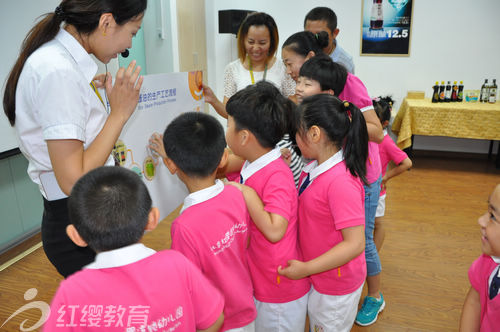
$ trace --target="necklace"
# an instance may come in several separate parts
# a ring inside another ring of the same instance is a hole
[[[250,57],[248,57],[248,63],[251,80],[251,83],[254,84],[255,84],[255,81],[253,71],[252,63],[250,59]],[[263,81],[265,81],[267,73],[268,66],[266,61],[265,68],[263,77]]]

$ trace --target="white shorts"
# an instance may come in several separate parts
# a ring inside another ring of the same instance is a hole
[[[238,328],[227,330],[225,331],[228,332],[255,332],[256,330],[255,325],[255,321],[252,322],[246,326]]]
[[[337,296],[320,294],[313,288],[309,294],[308,307],[308,312],[311,332],[349,332],[351,329],[354,323],[358,309],[358,304],[362,293],[363,285],[350,294]]]
[[[302,297],[294,301],[283,303],[273,303],[261,302],[255,299],[254,299],[257,311],[257,315],[255,327],[256,331],[275,332],[304,332],[305,326],[309,292]]]
[[[375,217],[381,217],[385,215],[385,202],[386,194],[384,194],[379,197],[378,204],[376,211]]]

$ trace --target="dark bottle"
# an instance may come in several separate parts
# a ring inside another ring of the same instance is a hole
[[[454,81],[452,88],[451,99],[452,102],[456,102],[458,98],[458,90],[457,81]]]
[[[370,26],[370,30],[381,30],[383,27],[383,17],[382,0],[373,0],[373,2],[371,12]]]
[[[460,83],[458,87],[457,101],[460,102],[464,101],[463,100],[463,91],[464,87],[463,85],[463,81],[460,81]]]
[[[497,88],[496,79],[493,79],[493,81],[492,85],[490,85],[489,91],[488,102],[491,103],[495,103],[497,99]]]
[[[450,102],[451,100],[451,85],[450,81],[448,81],[446,86],[445,101],[446,102]]]
[[[432,103],[440,102],[439,101],[439,85],[438,81],[436,81],[434,86],[433,87]]]
[[[444,102],[445,100],[445,88],[444,81],[442,81],[440,86],[439,87],[439,102]]]
[[[489,94],[489,90],[488,79],[485,79],[485,81],[482,86],[481,88],[480,101],[481,102],[487,102],[488,100]]]

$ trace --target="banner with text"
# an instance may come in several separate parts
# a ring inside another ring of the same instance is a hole
[[[203,110],[204,104],[202,89],[202,71],[151,75],[145,75],[136,110],[125,126],[113,152],[116,159],[122,167],[129,168],[144,180],[153,200],[153,206],[158,207],[160,211],[160,218],[164,218],[182,203],[184,199],[188,194],[184,184],[175,175],[171,175],[161,158],[155,152],[148,148],[149,140],[154,132],[162,134],[166,127],[174,118],[183,113],[193,111],[199,112]]]

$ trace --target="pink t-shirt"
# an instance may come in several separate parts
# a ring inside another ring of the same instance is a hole
[[[246,255],[246,247],[248,240],[248,226],[250,217],[241,191],[232,186],[225,186],[222,192],[214,197],[186,208],[172,224],[172,249],[178,250],[199,267],[207,278],[223,293],[225,300],[224,314],[225,318],[222,331],[245,326],[255,320],[257,314],[253,298],[253,290],[251,278],[248,269]]]
[[[469,279],[472,287],[479,293],[481,306],[480,332],[493,332],[500,331],[500,295],[498,295],[491,300],[489,298],[489,278],[492,273],[498,266],[490,256],[483,254],[473,262],[468,272]]]
[[[366,88],[360,79],[351,73],[348,73],[345,85],[343,91],[338,96],[339,99],[348,101],[354,104],[363,112],[373,109],[373,103],[368,93]],[[371,183],[375,182],[380,177],[381,171],[381,164],[379,155],[378,144],[370,141],[368,144],[368,157],[366,165],[367,171],[366,177],[368,182]]]
[[[315,178],[299,197],[299,242],[304,261],[308,261],[322,255],[343,240],[341,229],[357,226],[365,224],[364,195],[364,188],[359,178],[352,176],[346,167],[345,160],[337,164]],[[366,276],[366,267],[365,256],[364,252],[344,265],[334,269],[310,276],[313,286],[319,293],[329,295],[344,295],[354,292],[363,284]],[[300,183],[307,173],[302,172]]]
[[[298,247],[297,238],[297,191],[292,172],[288,166],[282,159],[278,158],[268,164],[246,179],[245,184],[253,188],[262,200],[264,204],[264,208],[267,212],[277,214],[288,220],[287,230],[283,238],[275,243],[269,242],[253,223],[250,224],[250,245],[248,249],[249,265],[255,291],[255,298],[261,302],[274,303],[283,303],[293,301],[305,295],[310,289],[310,284],[307,279],[293,280],[278,275],[277,270],[279,266],[286,266],[289,259],[301,259]]]
[[[193,331],[200,329],[206,329],[215,323],[222,312],[224,304],[223,296],[201,272],[192,263],[179,253],[172,250],[165,250],[130,264],[117,267],[97,269],[84,269],[72,275],[67,279],[62,281],[51,305],[51,313],[44,327],[45,331],[141,331],[141,326],[146,331],[153,327],[158,330]]]
[[[406,153],[399,149],[390,136],[386,134],[383,140],[379,145],[379,151],[382,170],[382,177],[386,174],[388,164],[392,160],[397,166],[408,157]],[[381,189],[380,195],[384,195],[387,191],[385,189]]]

